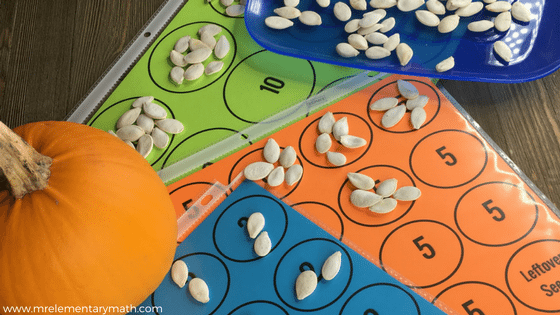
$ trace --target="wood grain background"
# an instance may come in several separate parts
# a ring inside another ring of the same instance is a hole
[[[66,116],[82,99],[164,1],[156,0],[0,0],[0,119],[10,127],[36,121],[49,120],[64,120]],[[531,82],[516,84],[500,84],[452,81],[447,80],[442,83],[456,99],[487,133],[553,203],[560,205],[560,83],[559,71],[544,78]]]

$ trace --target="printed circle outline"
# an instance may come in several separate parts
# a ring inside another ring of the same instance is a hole
[[[271,301],[263,300],[254,300],[256,301],[252,301],[244,303],[240,305],[227,314],[230,315],[234,314],[233,313],[246,306],[253,304],[261,303],[268,304],[275,306],[280,310],[284,312],[286,315],[290,315],[289,314],[283,307],[278,304]]]
[[[344,224],[342,218],[338,212],[335,209],[328,205],[324,203],[315,201],[304,201],[296,203],[295,203],[290,206],[292,207],[297,206],[305,204],[313,204],[327,207],[330,210],[336,215],[339,220],[339,222],[341,226],[341,234],[338,240],[342,241],[344,233]]]
[[[214,2],[212,1],[208,1],[208,3],[212,8],[215,12],[227,18],[233,18],[242,19],[244,18],[244,14],[237,16],[230,16],[226,14],[221,12],[216,8],[213,6]]]
[[[517,311],[513,302],[509,296],[502,290],[498,287],[492,284],[480,281],[464,281],[462,282],[456,283],[446,288],[436,295],[432,301],[430,303],[435,304],[441,295],[453,288],[461,285],[470,284],[478,284],[487,286],[497,290],[499,292],[506,297],[509,302],[511,305],[514,312],[514,315],[517,315]]]
[[[377,283],[371,284],[361,288],[357,291],[352,294],[343,305],[339,314],[340,315],[342,315],[345,308],[352,298],[361,292],[372,287],[377,286],[390,286],[398,289],[405,293],[410,297],[414,304],[416,308],[418,313],[416,314],[420,315],[420,308],[417,301],[411,293],[405,290],[401,287],[395,284],[391,283],[383,282],[379,282],[381,283]]]

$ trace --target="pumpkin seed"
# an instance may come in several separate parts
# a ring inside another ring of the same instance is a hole
[[[458,9],[455,13],[457,15],[461,17],[469,17],[474,15],[478,13],[484,8],[484,4],[481,2],[473,2],[468,5],[464,7]]]
[[[363,18],[359,21],[359,26],[365,28],[370,27],[376,24],[383,19],[386,15],[386,11],[382,9],[377,9],[377,10],[364,14]]]
[[[141,110],[141,108],[137,107],[138,108],[133,108],[125,112],[118,120],[116,124],[116,128],[119,129],[127,125],[132,125],[136,120],[140,114]]]
[[[170,72],[170,77],[173,82],[178,85],[182,84],[182,83],[184,79],[184,70],[183,68],[179,66],[176,66],[172,68]]]
[[[129,125],[121,128],[116,131],[116,135],[122,140],[126,141],[127,140],[133,142],[138,140],[141,136],[145,134],[144,130],[138,126],[134,125]]]
[[[511,26],[512,20],[512,16],[511,14],[508,10],[507,12],[503,12],[499,14],[496,18],[494,22],[496,30],[500,32],[504,32],[508,30]]]
[[[250,215],[247,221],[246,227],[249,235],[251,239],[255,239],[263,229],[265,224],[265,219],[261,212],[255,212]]]
[[[367,4],[366,0],[350,0],[349,2],[351,7],[356,10],[361,11],[363,11],[367,9]]]
[[[330,4],[330,0],[316,0],[317,4],[321,7],[325,8],[329,6]]]
[[[440,1],[436,0],[429,0],[426,2],[426,6],[429,11],[437,15],[443,15],[446,13],[446,9],[445,7]]]
[[[116,134],[113,130],[108,130],[107,132],[112,135],[116,137],[118,137]]]
[[[356,32],[359,28],[360,28],[359,23],[361,20],[362,19],[352,19],[346,23],[344,28],[345,32],[350,33]]]
[[[181,54],[185,52],[189,47],[189,42],[191,37],[187,35],[187,36],[182,37],[175,43],[174,48],[175,51]]]
[[[338,141],[340,141],[340,137],[344,135],[348,135],[349,131],[348,121],[346,116],[340,119],[333,124],[332,133],[334,138]]]
[[[348,135],[345,135],[341,136],[340,141],[343,146],[347,148],[358,148],[366,145],[367,143],[368,142],[364,139],[356,136]]]
[[[451,32],[456,29],[459,23],[460,17],[456,14],[452,14],[454,15],[449,15],[443,18],[438,26],[438,31],[441,33],[447,33]]]
[[[483,2],[488,4],[491,3],[498,1],[496,0],[483,0]]]
[[[348,173],[347,176],[348,179],[353,186],[357,188],[365,191],[370,190],[375,186],[375,181],[370,177],[364,174],[358,173]]]
[[[426,105],[430,98],[425,95],[420,95],[416,98],[411,100],[407,100],[406,105],[407,110],[413,110],[413,109],[418,107],[422,108]]]
[[[167,118],[168,119],[164,119],[156,121],[155,124],[163,131],[172,134],[176,134],[180,133],[184,131],[184,126],[180,121],[175,119]]]
[[[373,25],[373,26],[365,28],[359,28],[357,32],[359,34],[364,36],[369,34],[380,30],[383,26],[384,25],[378,24]]]
[[[411,186],[406,186],[399,188],[393,195],[393,199],[400,201],[412,201],[418,199],[421,195],[421,191],[417,187]]]
[[[470,31],[475,32],[484,32],[494,27],[494,22],[486,20],[479,20],[481,21],[477,21],[469,23],[467,27]]]
[[[291,186],[297,182],[302,178],[303,172],[303,168],[300,164],[295,164],[288,168],[288,169],[285,174],[285,179],[287,186]]]
[[[377,32],[373,32],[365,36],[365,39],[370,43],[374,45],[383,45],[386,41],[387,43],[388,38],[385,34]]]
[[[397,106],[398,102],[399,102],[397,98],[391,97],[386,97],[378,100],[371,104],[370,107],[371,110],[381,111],[385,111],[394,107]]]
[[[400,94],[408,100],[417,98],[419,96],[419,92],[415,86],[411,83],[409,81],[401,80],[397,80],[397,87],[399,91]]]
[[[449,0],[449,1],[453,7],[462,8],[467,6],[472,3],[472,0]]]
[[[397,5],[398,9],[403,12],[407,12],[412,11],[417,9],[425,3],[425,1],[423,0],[398,0]]]
[[[347,43],[340,43],[336,46],[336,50],[338,54],[342,57],[349,58],[357,56],[359,53],[359,51]]]
[[[330,135],[326,133],[322,133],[316,140],[315,145],[317,152],[322,154],[326,153],[330,149],[332,145],[332,141]]]
[[[143,156],[145,158],[149,155],[152,150],[153,146],[153,141],[152,137],[148,134],[143,134],[138,140],[138,142],[136,148],[137,152]]]
[[[170,59],[171,61],[175,66],[182,67],[186,66],[188,64],[183,60],[184,56],[179,52],[175,50],[172,50],[170,53]]]
[[[140,114],[137,119],[136,122],[136,124],[140,127],[147,133],[151,133],[154,127],[154,120],[149,117],[143,114]]]
[[[392,211],[396,208],[397,204],[397,200],[396,200],[392,198],[386,198],[370,207],[369,206],[369,210],[375,213],[382,214],[388,213]]]
[[[154,97],[152,96],[146,96],[138,98],[133,102],[132,107],[141,107],[145,104],[143,103],[151,103],[154,99]]]
[[[294,164],[297,158],[297,156],[296,152],[292,146],[288,146],[283,150],[282,151],[279,156],[279,162],[283,167],[288,168]]]
[[[368,43],[364,37],[364,36],[357,34],[350,34],[348,37],[348,43],[353,47],[358,50],[364,50],[368,49]]]
[[[234,17],[239,16],[243,14],[245,10],[245,6],[243,5],[232,5],[226,8],[226,14],[231,17]]]
[[[223,34],[218,40],[214,49],[214,53],[217,59],[223,59],[228,53],[230,49],[230,45],[228,40],[227,39]]]
[[[453,2],[449,1],[446,4],[446,10],[450,11],[454,11],[458,9],[460,8],[454,5],[453,6]]]
[[[406,112],[406,106],[404,105],[399,105],[399,106],[389,109],[382,117],[381,124],[386,128],[390,128],[397,124],[403,117]]]
[[[396,48],[396,50],[397,56],[401,65],[402,66],[406,66],[409,62],[411,59],[413,55],[413,50],[405,43],[399,43]]]
[[[233,4],[233,0],[220,0],[221,4],[226,7],[228,7],[232,5]]]
[[[453,68],[455,64],[454,58],[455,57],[451,56],[440,62],[436,65],[436,71],[439,72],[444,72],[449,70]]]
[[[298,5],[300,1],[298,0],[284,0],[284,5],[287,6],[295,7],[298,6]]]
[[[287,19],[293,19],[298,17],[301,15],[301,11],[299,9],[292,7],[291,7],[286,6],[274,9],[274,13],[275,13],[280,16]]]
[[[503,12],[508,11],[512,9],[512,5],[509,2],[505,1],[496,1],[496,2],[486,5],[486,10],[493,12]]]
[[[420,107],[417,107],[412,110],[410,118],[411,119],[411,123],[414,129],[415,129],[419,130],[426,120],[426,113],[424,109]]]
[[[200,40],[195,38],[191,38],[189,42],[189,47],[191,52],[203,48],[210,48],[204,42]]]
[[[334,6],[333,10],[335,17],[339,20],[344,22],[349,20],[351,17],[352,13],[350,8],[346,3],[342,2],[337,2]]]
[[[437,16],[437,15],[427,10],[416,10],[415,13],[416,17],[420,23],[430,27],[435,27],[439,25],[440,21],[440,20]]]
[[[267,232],[263,231],[256,239],[254,243],[254,250],[257,255],[261,257],[263,257],[269,254],[271,250],[271,241]]]
[[[397,0],[371,0],[369,3],[371,7],[376,8],[378,8],[387,9],[397,5]]]
[[[383,197],[388,197],[392,195],[396,190],[398,181],[394,178],[389,179],[385,180],[378,185],[376,192],[379,195]]]
[[[208,33],[212,36],[214,36],[218,34],[222,31],[222,28],[219,26],[215,24],[206,24],[199,29],[198,32],[199,35],[202,35],[202,33]]]
[[[333,152],[329,151],[328,153],[327,151],[327,158],[330,163],[336,166],[341,166],[345,164],[346,162],[346,158],[344,155],[344,154],[337,152]]]
[[[154,145],[158,148],[163,149],[168,146],[169,140],[169,135],[157,127],[154,127],[151,133],[151,135],[154,141]]]
[[[332,128],[336,120],[335,121],[334,115],[330,112],[326,112],[321,118],[318,124],[318,128],[319,132],[324,133],[330,134],[332,132]]]
[[[512,57],[512,53],[510,48],[502,41],[496,41],[493,46],[494,51],[506,62],[510,62]]]
[[[353,205],[360,208],[368,208],[379,202],[383,199],[383,197],[371,191],[357,189],[353,191],[352,192],[350,196],[350,200]]]
[[[303,300],[314,292],[317,286],[317,277],[314,271],[310,270],[303,271],[297,278],[295,286],[296,296],[298,300]]]
[[[389,56],[390,56],[391,52],[388,50],[382,47],[378,46],[375,46],[368,48],[365,53],[366,57],[370,59],[374,59],[375,60],[385,58]]]
[[[244,175],[246,179],[253,180],[253,181],[262,179],[268,176],[273,169],[274,169],[274,165],[270,163],[258,161],[250,164],[244,169]]]
[[[306,25],[313,26],[321,25],[322,21],[320,15],[313,11],[303,11],[299,17],[298,18],[300,22]]]
[[[531,13],[529,9],[522,3],[520,1],[516,1],[512,6],[511,11],[512,16],[517,20],[523,22],[530,22],[531,20]]]
[[[213,61],[209,63],[208,64],[204,71],[206,75],[211,75],[220,71],[221,71],[224,65],[224,62],[220,61]]]
[[[265,145],[263,151],[263,155],[266,161],[270,163],[275,163],[278,161],[280,153],[280,148],[278,144],[273,138],[269,138],[269,139]]]
[[[285,176],[284,169],[282,166],[278,166],[268,175],[267,180],[267,184],[272,187],[274,187],[278,186],[284,182]]]
[[[323,264],[321,272],[322,278],[328,281],[332,280],[339,272],[341,265],[341,258],[342,256],[340,251],[336,251],[336,252],[329,256]]]
[[[395,26],[396,22],[395,18],[391,17],[387,19],[386,19],[382,22],[379,24],[382,26],[379,30],[380,32],[385,33],[391,30]]]
[[[184,74],[184,78],[189,81],[195,80],[202,76],[204,72],[204,65],[201,63],[196,63],[191,65],[186,69]]]
[[[387,49],[388,51],[392,51],[396,49],[400,42],[400,37],[399,33],[396,33],[387,38],[389,39],[383,44],[383,48]]]
[[[217,42],[214,36],[207,32],[203,32],[201,36],[201,41],[205,43],[210,49],[214,49],[216,45]]]
[[[211,49],[207,47],[202,47],[202,48],[192,51],[185,55],[184,59],[187,63],[191,64],[204,62],[212,53],[212,49]]]
[[[208,287],[205,281],[199,278],[194,278],[189,281],[189,283],[188,288],[191,295],[194,299],[201,303],[208,303],[210,300]]]
[[[124,142],[132,148],[136,150],[136,148],[134,144],[130,141],[128,140],[124,140]]]

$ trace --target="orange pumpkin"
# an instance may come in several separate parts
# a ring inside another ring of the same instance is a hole
[[[28,124],[14,129],[29,145],[24,142],[0,121],[0,166],[12,190],[0,192],[0,313],[6,314],[3,306],[82,307],[93,307],[112,307],[108,313],[123,313],[138,305],[155,290],[169,270],[175,253],[177,232],[175,212],[166,188],[157,174],[140,154],[114,136],[89,126],[67,122],[44,122]],[[42,313],[49,313],[48,308],[44,308]]]

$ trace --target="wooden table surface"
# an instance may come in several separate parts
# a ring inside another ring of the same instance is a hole
[[[67,114],[75,107],[165,0],[0,0],[0,120],[12,128],[25,123],[46,120],[64,120]],[[558,71],[542,79],[521,84],[499,84],[452,81],[447,80],[442,83],[456,99],[486,132],[553,203],[560,206],[560,76]]]

